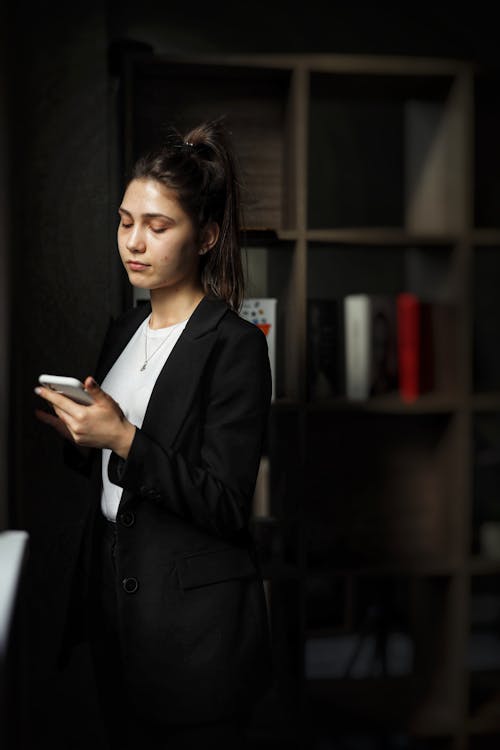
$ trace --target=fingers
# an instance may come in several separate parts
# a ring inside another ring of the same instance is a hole
[[[53,415],[40,409],[36,409],[35,412],[36,417],[41,421],[51,426],[55,427],[59,419]]]
[[[68,397],[49,388],[40,386],[40,387],[35,388],[35,393],[54,406],[74,418],[78,418],[82,416],[82,406],[78,404]]]

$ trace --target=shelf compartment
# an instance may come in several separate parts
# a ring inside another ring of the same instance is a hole
[[[429,709],[428,714],[417,714],[415,693],[417,689],[415,680],[411,678],[394,678],[390,679],[375,678],[365,681],[343,680],[306,680],[306,708],[310,723],[320,724],[327,722],[334,732],[340,734],[354,731],[361,726],[372,734],[394,731],[398,729],[409,731],[414,743],[417,738],[448,738],[457,730],[458,718],[454,713],[446,709]],[[422,744],[409,744],[408,747],[426,747],[422,740]]]
[[[500,565],[500,504],[498,500],[498,489],[500,481],[500,411],[490,413],[486,412],[474,415],[472,440],[473,446],[473,483],[471,553],[481,559],[483,565]]]
[[[464,170],[465,148],[464,93],[459,79],[452,76],[340,75],[313,73],[310,80],[308,225],[310,229],[382,226],[446,235],[460,230],[463,220]]]
[[[307,679],[337,679],[368,680],[378,677],[397,678],[414,674],[414,643],[411,619],[411,587],[408,580],[378,577],[325,579],[308,574],[306,580],[305,603],[306,637],[305,666]]]
[[[368,577],[357,581],[347,597],[344,618],[337,616],[338,628],[327,637],[315,637],[309,630],[306,642],[306,690],[311,711],[329,715],[333,725],[338,721],[342,727],[361,725],[374,730],[405,728],[413,734],[433,737],[452,735],[461,723],[461,697],[456,656],[445,655],[455,623],[458,590],[455,582],[447,578],[392,579]]]
[[[482,673],[472,673],[470,681],[470,701],[469,718],[467,724],[467,729],[470,734],[477,735],[485,735],[496,732],[500,741],[500,674],[489,671]]]
[[[361,408],[385,411],[404,411],[406,407],[419,411],[431,410],[444,411],[455,408],[461,370],[458,365],[461,331],[459,325],[458,295],[455,270],[456,253],[451,246],[379,246],[309,243],[307,253],[307,292],[308,298],[307,327],[307,397],[312,402],[329,402],[333,408],[349,408],[341,400],[349,391],[347,376],[345,297],[356,294],[384,299],[393,309],[393,313],[376,340],[369,334],[374,359],[377,363],[379,379],[369,391],[374,398],[352,399]],[[398,328],[396,310],[397,295],[402,292],[414,293],[428,313],[429,324],[421,338],[422,348],[426,353],[427,384],[421,386],[421,396],[427,397],[411,403],[403,402],[399,397]]]
[[[495,575],[490,575],[474,577],[471,581],[470,598],[470,628],[467,646],[468,692],[468,713],[467,732],[475,737],[473,747],[483,747],[497,747],[500,739],[500,571]],[[496,746],[493,742],[493,734],[496,738]]]
[[[500,730],[486,732],[477,736],[474,735],[476,734],[472,728],[471,736],[469,738],[467,746],[468,750],[497,750],[500,745]]]
[[[484,712],[493,697],[497,698],[494,704],[500,720],[500,574],[495,575],[475,577],[471,580],[470,599],[470,626],[467,650],[467,667],[471,676],[470,683],[470,711],[471,715]]]
[[[287,70],[190,62],[183,62],[153,59],[135,61],[128,78],[128,91],[132,104],[130,114],[130,151],[127,159],[131,164],[138,155],[158,144],[168,124],[173,124],[182,132],[205,120],[226,115],[241,168],[243,187],[242,194],[245,226],[258,229],[294,228],[291,209],[293,205],[292,190],[287,168],[293,123],[289,112],[291,71]]]
[[[457,543],[457,530],[460,526],[463,488],[461,474],[457,469],[455,457],[460,436],[456,417],[443,415],[385,415],[351,412],[338,412],[334,421],[326,413],[310,412],[307,416],[307,449],[306,474],[308,481],[304,503],[307,534],[308,564],[314,566],[360,567],[397,564],[411,566],[425,560],[427,564],[441,566],[443,560],[457,559],[460,553]]]
[[[402,291],[410,291],[426,299],[450,302],[458,300],[458,291],[454,277],[455,257],[453,245],[446,243],[434,245],[420,245],[416,243],[357,243],[353,244],[324,242],[309,242],[307,251],[308,263],[307,293],[309,297],[336,298],[353,293],[384,294],[396,294]]]

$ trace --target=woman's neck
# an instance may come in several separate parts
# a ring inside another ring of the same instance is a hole
[[[155,329],[163,328],[183,321],[190,317],[190,316],[201,300],[205,296],[202,287],[179,291],[163,288],[159,289],[152,289],[150,293],[152,310],[150,322],[150,328]]]

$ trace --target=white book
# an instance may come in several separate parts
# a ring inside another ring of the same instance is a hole
[[[345,365],[345,386],[347,399],[362,400],[371,396],[391,391],[397,388],[397,355],[395,298],[387,295],[352,294],[344,297]]]
[[[370,372],[370,301],[367,295],[362,294],[358,295],[348,295],[344,300],[345,342],[345,384],[347,397],[351,399],[366,399],[369,394]]]
[[[256,325],[265,333],[268,347],[272,378],[272,400],[275,400],[276,362],[276,321],[277,299],[273,298],[245,298],[242,305],[240,313],[241,317]]]

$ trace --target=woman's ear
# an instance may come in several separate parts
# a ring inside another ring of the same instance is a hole
[[[202,232],[201,239],[201,245],[199,250],[199,254],[203,255],[210,250],[211,250],[218,240],[220,232],[219,226],[217,222],[209,222],[204,228]]]

